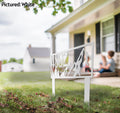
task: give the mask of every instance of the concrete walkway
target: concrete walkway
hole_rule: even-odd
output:
[[[95,78],[91,79],[91,84],[102,85],[104,85],[114,87],[119,87],[120,89],[120,77],[103,77],[99,78]],[[84,83],[84,79],[78,79],[80,80],[75,80],[75,82],[77,82]]]

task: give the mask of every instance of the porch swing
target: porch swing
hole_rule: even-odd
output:
[[[52,94],[55,95],[55,79],[72,79],[83,78],[85,80],[84,95],[84,102],[89,102],[90,98],[90,81],[93,76],[93,70],[94,54],[94,44],[93,42],[91,43],[86,44],[73,48],[70,49],[59,53],[53,54],[51,56],[51,71],[52,87]],[[82,68],[83,62],[87,62],[86,61],[89,55],[90,59],[90,64],[91,72],[87,72],[83,71],[83,66]],[[79,56],[75,56],[75,52],[79,53],[80,54],[76,54]],[[75,57],[77,57],[77,59],[75,62]],[[86,60],[85,59],[86,56]],[[86,49],[87,48],[89,49]],[[87,51],[88,50],[90,51]]]

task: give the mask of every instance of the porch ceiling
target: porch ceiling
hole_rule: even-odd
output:
[[[72,13],[69,15],[64,19],[59,22],[47,30],[46,32],[49,32],[53,34],[55,33],[55,34],[59,32],[71,32],[86,26],[90,24],[94,23],[101,20],[103,18],[107,16],[105,15],[109,15],[115,13],[118,9],[120,12],[120,0],[89,0],[88,2],[80,7]]]

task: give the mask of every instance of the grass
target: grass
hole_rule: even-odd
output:
[[[40,72],[26,73],[23,72],[19,73],[0,73],[0,113],[43,113],[41,112],[50,113],[120,113],[120,89],[118,88],[114,88],[106,86],[91,85],[91,98],[90,105],[84,104],[83,100],[84,92],[84,84],[78,83],[71,81],[56,80],[56,96],[54,97],[52,96],[51,91],[51,82],[50,75],[48,72],[44,72],[38,73]]]

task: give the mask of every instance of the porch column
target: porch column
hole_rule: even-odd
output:
[[[55,53],[56,51],[56,38],[54,34],[52,34],[52,53]]]
[[[51,42],[52,46],[52,52],[51,50],[52,54],[56,52],[56,39],[55,34],[52,34],[52,39],[51,37],[52,43]],[[55,95],[55,71],[52,76],[51,74],[52,78],[52,93],[54,97]],[[53,64],[54,64],[55,67],[55,55],[52,60],[54,60]]]

